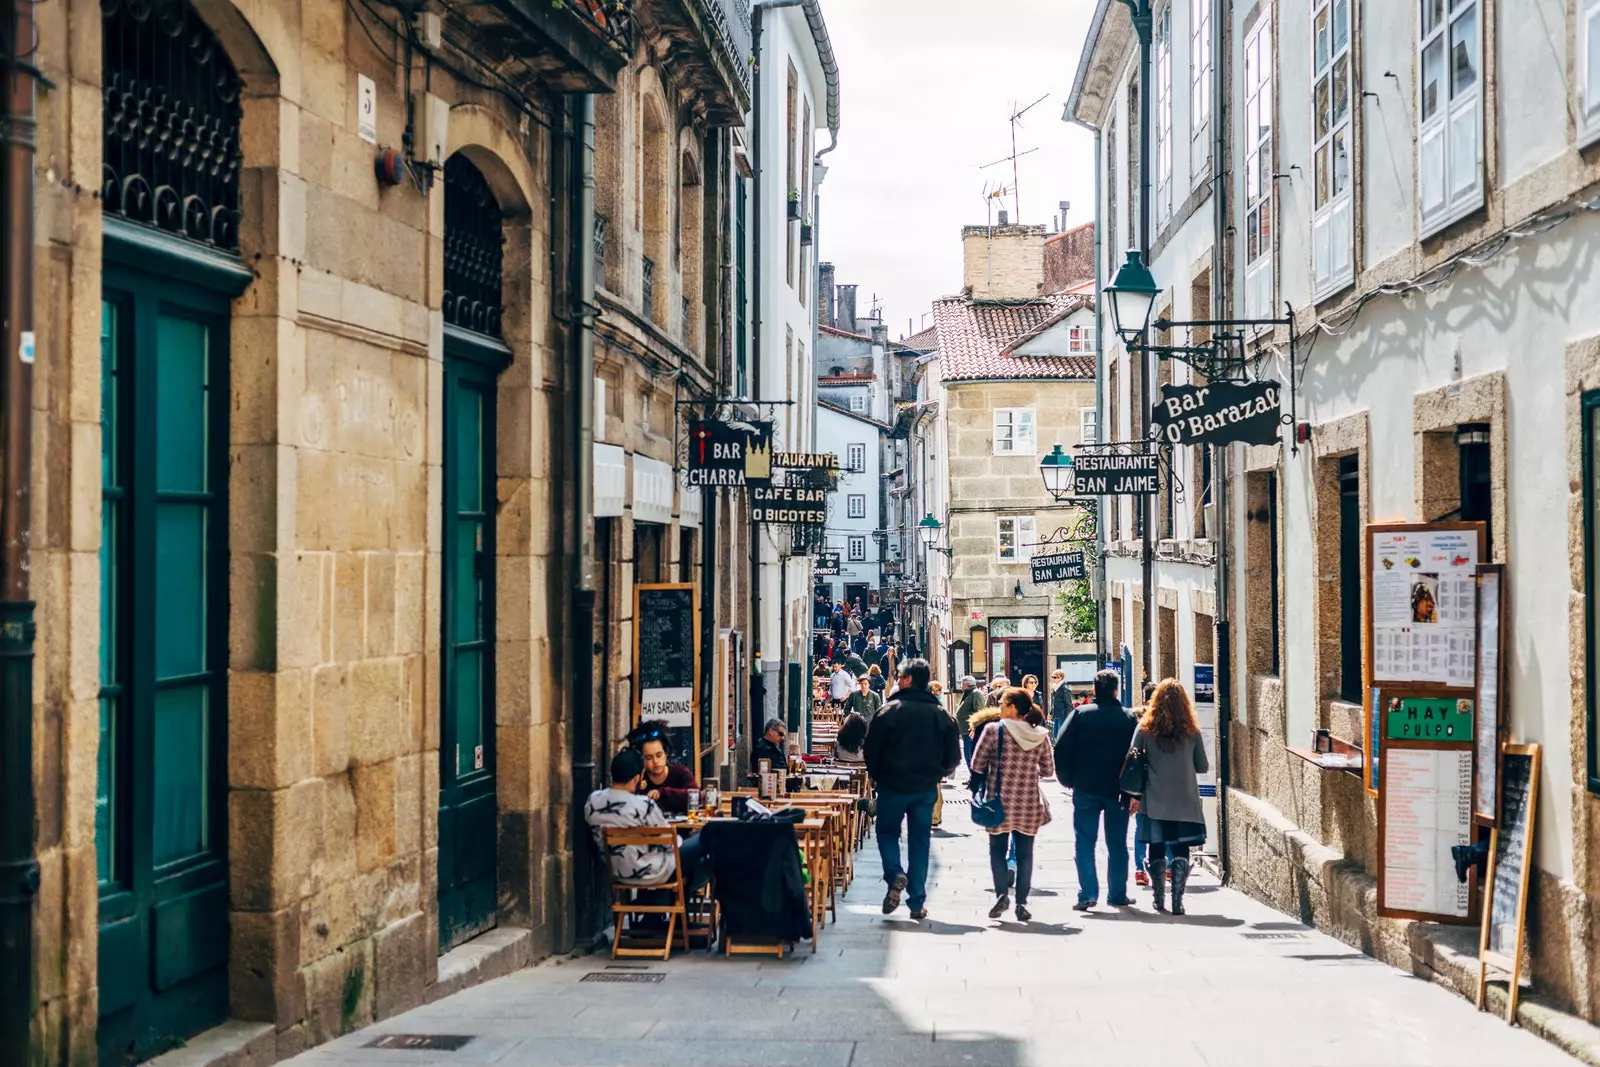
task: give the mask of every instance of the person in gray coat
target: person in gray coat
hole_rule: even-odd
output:
[[[1132,798],[1131,811],[1145,816],[1138,839],[1151,845],[1147,865],[1156,911],[1164,911],[1165,870],[1170,852],[1172,876],[1172,914],[1184,915],[1183,899],[1190,870],[1190,849],[1205,842],[1206,832],[1196,775],[1210,769],[1191,700],[1181,684],[1171,678],[1159,682],[1139,723],[1132,744],[1133,751],[1142,753],[1146,770],[1144,788]]]

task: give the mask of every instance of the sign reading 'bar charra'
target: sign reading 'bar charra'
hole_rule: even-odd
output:
[[[750,515],[752,522],[759,524],[792,525],[824,525],[827,520],[827,491],[819,488],[783,485],[785,486],[751,487]]]
[[[1082,452],[1075,459],[1075,494],[1080,496],[1127,495],[1156,495],[1159,487],[1159,456],[1154,452],[1129,454]]]
[[[736,487],[768,484],[771,477],[771,424],[767,422],[739,423],[697,419],[691,421],[685,485],[705,487]]]
[[[1030,559],[1031,581],[1035,584],[1042,584],[1085,578],[1085,566],[1082,551],[1074,552],[1034,556]]]
[[[1277,440],[1281,410],[1281,385],[1273,380],[1243,383],[1217,383],[1206,386],[1184,385],[1165,385],[1153,414],[1153,422],[1166,442],[1176,445],[1242,442],[1252,444],[1270,444]]]

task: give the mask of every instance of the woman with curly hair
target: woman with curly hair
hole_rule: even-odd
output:
[[[1172,914],[1184,915],[1183,899],[1190,870],[1190,849],[1205,842],[1206,832],[1196,776],[1210,769],[1190,697],[1179,682],[1169,678],[1160,682],[1152,694],[1133,738],[1132,751],[1142,756],[1146,770],[1144,788],[1132,798],[1131,811],[1145,816],[1137,840],[1150,846],[1147,864],[1156,911],[1164,911],[1165,870],[1170,852],[1172,877]]]
[[[1031,888],[1035,837],[1052,816],[1038,782],[1055,775],[1053,749],[1042,713],[1022,688],[1007,688],[1002,695],[1000,721],[983,727],[972,759],[972,775],[982,777],[986,788],[995,783],[1004,808],[1004,822],[988,830],[991,870],[996,900],[988,916],[999,920],[1010,905],[1009,894],[1014,879],[1009,869],[1008,852],[1015,852],[1016,919],[1025,923],[1032,919],[1026,902]]]

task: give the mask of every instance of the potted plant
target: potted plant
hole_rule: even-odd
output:
[[[800,228],[800,242],[802,246],[810,246],[813,242],[813,231],[812,224],[808,222],[802,221]]]
[[[788,218],[791,220],[799,220],[801,217],[801,209],[799,192],[795,189],[790,189],[788,199]]]

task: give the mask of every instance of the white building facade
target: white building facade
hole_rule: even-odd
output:
[[[839,554],[840,574],[817,577],[816,587],[828,589],[832,603],[860,601],[864,609],[882,583],[880,522],[883,440],[889,428],[869,417],[821,401],[816,410],[818,437],[824,449],[838,455],[840,463],[839,484],[829,500],[826,551]]]

